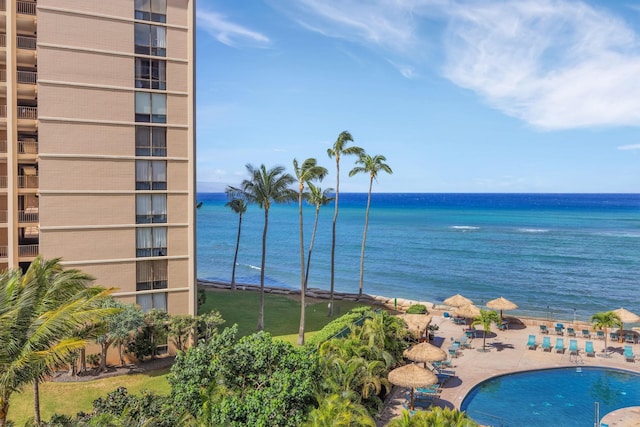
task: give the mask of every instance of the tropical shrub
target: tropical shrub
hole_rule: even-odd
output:
[[[408,410],[403,410],[402,415],[394,419],[387,424],[388,427],[478,427],[477,423],[467,417],[466,413],[458,410],[447,408],[433,407],[427,411],[417,411],[412,414]]]
[[[330,322],[308,340],[306,345],[309,350],[317,349],[323,342],[333,337],[342,331],[350,327],[355,322],[361,319],[365,316],[365,313],[371,312],[371,308],[366,306],[361,307],[357,307]]]
[[[427,314],[428,312],[427,308],[425,305],[419,304],[414,304],[409,307],[406,312],[408,314]]]

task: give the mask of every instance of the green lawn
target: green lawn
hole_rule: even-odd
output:
[[[80,411],[91,412],[93,400],[103,396],[121,386],[125,386],[130,393],[136,394],[146,389],[158,394],[169,394],[170,388],[166,378],[169,372],[169,368],[142,374],[132,374],[84,382],[49,382],[41,384],[40,388],[41,410],[41,416],[43,420],[47,420],[55,413],[73,415]],[[16,427],[21,427],[29,418],[33,418],[33,396],[32,387],[28,386],[22,393],[14,393],[10,399],[9,419],[15,422]]]
[[[199,309],[200,313],[218,310],[225,321],[224,327],[238,324],[239,332],[242,336],[256,332],[259,303],[259,293],[254,291],[206,290],[206,303]],[[287,296],[265,293],[264,324],[265,330],[288,341],[296,343],[300,320],[300,302]],[[319,330],[332,320],[352,309],[364,305],[361,303],[350,301],[334,300],[334,318],[328,318],[328,301],[307,303],[306,309],[305,330],[309,335]]]
[[[53,413],[73,415],[81,411],[90,412],[93,401],[99,397],[103,397],[120,386],[126,387],[130,393],[138,393],[145,388],[159,394],[169,394],[170,388],[166,379],[169,368],[145,374],[133,374],[85,382],[63,383],[45,383],[40,386],[41,402],[41,415],[43,420],[48,420]],[[215,310],[219,311],[226,322],[223,327],[238,324],[240,335],[250,335],[256,331],[259,302],[259,292],[216,290],[206,292],[206,304],[200,309],[200,313]],[[299,325],[300,307],[299,301],[283,295],[265,294],[265,330],[278,337],[293,344],[297,342]],[[335,300],[334,317],[328,318],[328,301],[309,303],[306,308],[306,338],[318,331],[332,320],[350,310],[364,304],[348,301]],[[21,427],[28,419],[33,417],[33,395],[31,387],[26,387],[24,392],[13,394],[10,402],[9,419],[15,422],[16,427]]]

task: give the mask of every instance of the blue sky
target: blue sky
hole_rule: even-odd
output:
[[[291,172],[293,159],[315,158],[331,172],[321,187],[335,187],[335,161],[325,154],[341,131],[349,130],[356,144],[372,155],[383,154],[394,173],[380,175],[373,192],[640,192],[640,7],[635,1],[601,1],[365,0],[201,0],[197,2],[197,172],[200,191],[221,191],[227,184],[236,185],[246,176],[245,164],[283,165]],[[347,157],[341,160],[340,191],[367,192],[368,177],[347,177],[355,159]]]

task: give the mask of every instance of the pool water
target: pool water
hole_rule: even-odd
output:
[[[463,400],[461,407],[473,420],[483,425],[500,426],[554,426],[581,427],[594,425],[594,402],[599,402],[601,418],[611,411],[628,406],[640,406],[640,374],[620,370],[588,367],[571,367],[530,371],[499,376],[485,381],[474,387]]]

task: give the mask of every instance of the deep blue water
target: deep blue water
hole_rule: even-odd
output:
[[[526,426],[533,427],[538,426],[581,427],[594,425],[594,401],[599,403],[601,418],[611,411],[630,406],[637,406],[640,401],[640,375],[624,371],[610,369],[581,367],[579,373],[575,367],[524,372],[495,377],[479,384],[465,397],[461,407],[475,421],[485,425]]]
[[[364,293],[438,302],[456,293],[461,293],[479,305],[501,295],[519,304],[521,313],[569,320],[574,316],[585,319],[595,312],[623,307],[640,314],[640,301],[637,297],[640,281],[640,194],[373,194],[365,257]],[[204,204],[198,211],[198,278],[230,281],[239,217],[226,206],[224,193],[204,193],[197,196]],[[267,285],[300,288],[298,205],[274,205],[270,211],[265,274]],[[336,291],[358,292],[360,255],[367,194],[340,194],[336,257]],[[244,217],[236,278],[236,282],[258,284],[264,211],[251,205]],[[309,286],[328,289],[330,280],[331,227],[334,209],[332,204],[321,209],[311,265]],[[304,213],[305,244],[308,249],[315,213],[314,207],[306,206]]]

